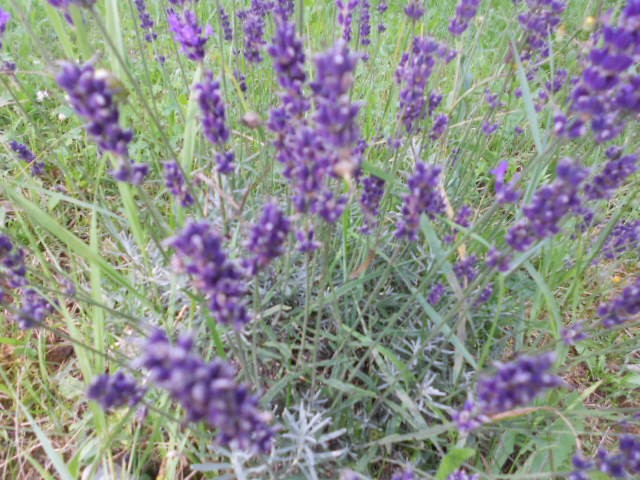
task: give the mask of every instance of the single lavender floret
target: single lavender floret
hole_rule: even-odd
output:
[[[139,362],[141,366],[149,370],[150,380],[160,388],[165,390],[187,411],[187,421],[204,421],[218,430],[217,442],[223,446],[266,453],[270,450],[276,430],[269,425],[273,415],[260,409],[258,397],[251,394],[248,386],[236,382],[234,369],[219,357],[207,362],[194,351],[194,339],[190,336],[182,336],[174,343],[170,342],[165,331],[157,330],[148,339]]]
[[[81,117],[87,121],[86,128],[88,132],[98,144],[101,150],[112,152],[122,157],[128,158],[128,146],[133,138],[133,131],[122,129],[119,123],[119,111],[115,98],[118,92],[113,86],[115,82],[109,73],[103,70],[97,70],[90,64],[81,65],[69,62],[64,62],[62,71],[57,78],[58,84],[67,92],[71,105]]]
[[[414,21],[420,20],[425,14],[426,10],[424,6],[424,2],[421,0],[410,0],[408,5],[404,9],[405,14]]]
[[[6,28],[11,19],[11,17],[10,13],[0,8],[0,50],[3,46],[2,42],[2,38],[6,32]]]
[[[181,15],[172,9],[167,10],[169,26],[174,33],[174,38],[182,46],[181,50],[189,59],[199,62],[203,62],[205,55],[205,48],[208,38],[214,33],[212,28],[209,24],[204,29],[199,25],[197,16],[195,12],[191,10],[187,10]]]
[[[177,161],[168,161],[163,164],[165,172],[165,180],[167,188],[169,188],[173,196],[179,199],[182,206],[187,207],[193,205],[195,201],[193,197],[189,191],[185,182],[185,178],[181,169]]]
[[[626,323],[636,316],[640,313],[640,276],[630,285],[623,290],[618,296],[614,298],[608,303],[603,304],[599,307],[598,312],[605,328],[609,328]]]
[[[223,247],[221,237],[207,221],[197,223],[190,221],[178,235],[169,240],[169,245],[177,251],[174,259],[174,263],[177,269],[192,276],[196,287],[209,299],[209,308],[220,322],[240,329],[251,321],[246,301],[247,287],[246,280],[241,268],[229,258]]]
[[[377,176],[371,176],[363,179],[363,190],[360,202],[361,208],[365,218],[361,231],[366,234],[370,233],[373,227],[377,226],[380,203],[384,195],[385,181]]]
[[[259,271],[263,269],[275,259],[283,254],[285,245],[291,229],[291,221],[278,206],[272,203],[268,203],[265,207],[261,217],[251,230],[247,244],[247,249],[254,255],[245,264],[251,275],[256,275]]]
[[[481,2],[481,0],[461,0],[456,9],[456,16],[450,21],[449,30],[454,36],[460,36],[467,30],[471,21],[476,15]]]
[[[399,238],[405,237],[413,241],[417,240],[419,230],[420,218],[423,213],[428,215],[432,219],[444,213],[445,207],[444,199],[439,187],[441,168],[434,165],[428,165],[422,162],[417,162],[415,172],[408,182],[409,194],[405,196],[402,212],[402,218],[398,224],[396,235]]]
[[[127,405],[134,406],[140,402],[145,393],[145,389],[139,386],[133,376],[126,374],[122,371],[118,371],[113,375],[104,374],[96,377],[90,386],[87,392],[87,397],[91,400],[98,402],[104,410],[109,410]]]

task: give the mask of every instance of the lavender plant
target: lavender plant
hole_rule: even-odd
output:
[[[0,466],[6,478],[124,478],[349,479],[632,478],[639,473],[637,332],[640,325],[640,273],[638,269],[638,78],[640,1],[624,0],[601,5],[580,0],[422,2],[417,0],[254,1],[140,0],[34,0],[27,5],[13,0],[0,7],[0,350],[3,451]]]

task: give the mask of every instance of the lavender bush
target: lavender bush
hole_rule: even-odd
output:
[[[0,7],[0,279],[3,478],[439,479],[636,478],[640,473],[640,373],[637,342],[640,324],[639,224],[640,1],[508,0],[443,2],[362,0],[216,0],[9,0]]]

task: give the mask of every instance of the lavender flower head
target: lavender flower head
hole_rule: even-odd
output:
[[[415,37],[413,43],[411,53],[405,53],[396,72],[396,81],[402,88],[400,95],[399,118],[408,133],[412,133],[419,130],[418,122],[426,117],[427,111],[427,99],[425,93],[426,88],[436,63],[436,58],[447,54],[440,44],[434,39],[427,37]]]
[[[253,257],[247,261],[247,267],[251,275],[255,275],[259,271],[264,268],[275,259],[283,254],[285,245],[291,229],[291,222],[281,209],[274,204],[268,203],[265,207],[262,215],[258,222],[252,227],[247,246],[248,251],[252,253]]]
[[[295,9],[295,4],[294,0],[277,0],[274,6],[274,12],[278,18],[283,19],[281,20],[287,21],[293,16]]]
[[[477,14],[481,1],[482,0],[461,0],[456,10],[456,16],[450,21],[449,30],[454,36],[460,36],[467,30],[471,21]]]
[[[566,327],[561,330],[561,336],[564,344],[570,346],[576,345],[579,342],[588,338],[588,335],[584,331],[584,325],[582,322],[578,322],[570,326]]]
[[[463,470],[457,470],[457,471],[451,474],[447,477],[447,480],[480,480],[480,475],[478,474],[469,474]]]
[[[114,86],[116,82],[110,74],[103,70],[97,70],[89,63],[82,65],[65,61],[62,71],[57,78],[58,83],[67,93],[71,105],[80,116],[87,121],[85,127],[87,131],[99,145],[101,151],[111,152],[121,157],[122,161],[118,169],[110,173],[118,180],[135,184],[141,183],[148,172],[148,165],[140,163],[130,162],[128,148],[133,138],[133,131],[123,129],[119,122],[120,116],[119,109],[116,103],[116,97],[119,92]]]
[[[424,15],[426,11],[424,5],[423,0],[410,0],[408,5],[405,7],[404,11],[407,16],[414,21],[420,20]]]
[[[477,397],[476,401],[468,401],[462,411],[453,416],[461,431],[469,431],[489,420],[491,416],[506,412],[518,407],[530,404],[534,399],[547,390],[561,386],[565,383],[561,378],[549,372],[555,361],[556,357],[554,352],[549,352],[536,356],[522,356],[509,363],[496,362],[497,372],[492,376],[484,376],[480,378],[476,389]]]
[[[640,244],[640,220],[634,221],[624,221],[618,224],[611,232],[602,250],[602,255],[608,259],[613,259],[617,256],[619,256],[630,250],[632,250]]]
[[[251,320],[246,303],[247,285],[241,268],[229,258],[222,246],[222,239],[208,222],[204,221],[199,223],[191,222],[176,236],[169,240],[169,245],[177,251],[173,261],[177,269],[192,276],[196,287],[209,299],[209,307],[212,312],[221,323],[240,329]]]
[[[0,8],[0,50],[3,46],[2,42],[2,38],[6,32],[6,28],[8,24],[11,19],[11,17],[10,13]]]
[[[174,33],[174,38],[182,46],[181,50],[189,59],[199,62],[203,61],[205,54],[205,47],[208,39],[213,33],[213,28],[208,24],[204,30],[198,23],[198,19],[196,13],[191,10],[187,10],[181,15],[172,9],[167,10],[169,26]]]
[[[149,370],[150,380],[160,388],[168,391],[172,398],[180,404],[187,412],[187,421],[204,421],[218,430],[218,443],[224,446],[267,453],[271,447],[275,431],[269,424],[272,418],[271,413],[260,410],[258,397],[251,394],[248,386],[236,383],[234,370],[228,363],[218,358],[206,363],[194,350],[194,339],[189,336],[182,336],[174,343],[170,342],[166,333],[158,329],[148,339],[139,362],[141,366]]]
[[[441,168],[434,165],[428,165],[422,162],[417,162],[414,175],[409,180],[408,184],[409,190],[409,194],[405,196],[402,212],[402,218],[398,224],[396,234],[398,238],[405,237],[413,241],[417,240],[420,223],[420,218],[423,213],[428,215],[432,219],[444,213],[445,207],[444,199],[439,187]]]
[[[391,480],[416,480],[416,476],[414,474],[412,469],[408,467],[408,469],[394,473],[394,474],[391,478]]]
[[[133,131],[122,129],[119,124],[119,111],[115,98],[118,92],[113,86],[115,82],[110,74],[103,70],[97,70],[90,64],[82,65],[66,62],[57,78],[58,83],[67,93],[71,104],[78,114],[88,122],[86,126],[88,132],[98,143],[102,151],[112,152],[122,157],[128,158],[128,146],[133,138]]]
[[[227,142],[230,136],[230,131],[226,123],[226,110],[219,81],[214,80],[212,71],[207,71],[205,75],[204,81],[196,85],[195,89],[198,91],[198,102],[202,115],[202,121],[205,135],[210,142],[216,145],[221,145]]]
[[[515,188],[519,179],[519,175],[515,175],[509,183],[506,183],[505,180],[509,167],[508,161],[502,160],[495,169],[489,172],[494,175],[496,179],[495,189],[496,193],[496,201],[500,204],[514,203],[519,200],[521,193]]]
[[[96,377],[90,386],[87,392],[87,397],[91,400],[97,401],[105,410],[109,410],[127,405],[133,406],[139,403],[144,395],[145,390],[137,384],[136,379],[132,376],[121,371],[119,371],[113,375],[104,374]]]
[[[31,172],[33,176],[38,176],[43,174],[45,169],[45,163],[41,161],[40,162],[36,161],[36,155],[25,145],[19,143],[15,141],[10,141],[10,147],[18,156],[21,159],[31,166]]]
[[[13,241],[8,236],[0,234],[0,287],[18,288],[28,284],[26,277],[27,272],[24,257],[24,251],[14,245]]]
[[[183,207],[187,207],[193,205],[195,201],[188,188],[185,182],[185,178],[179,164],[175,161],[168,161],[163,164],[165,172],[165,180],[167,188],[169,188],[173,196],[180,200],[180,202]]]
[[[608,328],[623,324],[631,320],[640,313],[640,276],[634,282],[623,290],[620,295],[614,298],[608,303],[603,304],[599,307],[598,312],[602,320],[603,325]]]
[[[351,41],[352,35],[352,29],[353,13],[357,7],[359,0],[336,0],[336,5],[338,9],[338,24],[342,27],[343,31],[342,39],[347,43]]]
[[[602,171],[597,175],[585,187],[585,193],[590,200],[605,199],[610,198],[615,192],[619,188],[624,184],[625,180],[638,171],[638,154],[632,154],[623,156],[619,158],[611,158],[605,165]]]
[[[157,38],[157,34],[154,30],[155,25],[153,20],[147,8],[145,0],[135,0],[135,4],[138,11],[140,22],[140,28],[146,32],[144,37],[146,42],[152,42]]]
[[[527,10],[518,16],[519,22],[525,32],[527,46],[527,50],[523,54],[523,59],[529,59],[533,53],[538,53],[544,58],[548,57],[550,53],[550,47],[548,41],[550,33],[559,25],[562,19],[562,15],[566,8],[566,2],[562,0],[526,0]]]
[[[566,158],[559,162],[557,170],[557,178],[553,183],[541,187],[534,195],[531,202],[523,208],[525,219],[517,224],[509,230],[506,240],[511,247],[519,251],[525,251],[537,240],[553,236],[560,232],[560,222],[568,213],[578,210],[581,205],[579,194],[579,186],[585,179],[587,175],[587,170],[570,159]]]
[[[361,208],[364,215],[364,224],[361,231],[366,234],[370,233],[373,227],[377,226],[380,203],[384,194],[385,181],[377,176],[371,176],[364,179],[363,184],[363,190],[360,202]]]
[[[218,11],[220,21],[220,25],[222,29],[223,35],[224,40],[228,42],[233,42],[233,31],[229,14],[227,12],[223,7],[220,7]]]
[[[354,147],[360,138],[360,130],[356,121],[360,108],[360,104],[350,102],[349,96],[354,80],[354,74],[358,60],[358,56],[351,53],[346,42],[338,40],[332,49],[316,57],[315,62],[317,71],[316,80],[310,84],[316,103],[316,112],[315,119],[318,126],[319,133],[331,143],[336,149]]]
[[[263,62],[262,49],[266,42],[264,38],[265,24],[265,17],[274,5],[266,3],[262,0],[252,0],[251,6],[248,10],[244,10],[238,13],[238,17],[243,21],[244,39],[244,55],[247,60],[252,63],[258,63]]]
[[[369,0],[361,0],[360,5],[361,5],[360,12],[360,45],[364,47],[370,45],[371,41],[370,37],[371,33],[371,15],[370,11],[371,7],[371,4]]]

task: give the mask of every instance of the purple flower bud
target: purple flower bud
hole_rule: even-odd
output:
[[[518,19],[525,32],[527,47],[525,51],[521,54],[524,60],[530,59],[533,54],[537,53],[544,58],[548,57],[550,53],[549,38],[550,34],[561,22],[561,16],[564,12],[566,8],[566,3],[561,0],[527,0],[526,4],[527,10],[518,16]]]
[[[640,244],[640,220],[636,220],[637,221],[623,222],[619,223],[611,232],[606,241],[602,251],[603,256],[608,259],[613,259],[617,256],[621,255],[628,251],[632,250]]]
[[[300,229],[296,231],[296,237],[299,244],[299,248],[300,252],[305,253],[309,253],[314,251],[318,249],[321,245],[315,238],[315,231],[312,226],[306,229]]]
[[[429,295],[428,300],[429,304],[435,306],[439,304],[442,298],[446,292],[445,286],[441,283],[436,283],[432,288]]]
[[[275,204],[269,203],[265,206],[262,215],[258,222],[252,227],[247,244],[247,248],[253,255],[246,265],[251,275],[256,275],[258,271],[263,269],[272,261],[284,253],[284,247],[291,230],[291,221]]]
[[[104,374],[96,377],[87,392],[87,397],[91,400],[98,402],[104,410],[109,410],[127,405],[134,406],[140,402],[145,393],[145,389],[139,387],[134,377],[119,371],[113,375]]]
[[[196,89],[198,92],[198,102],[202,116],[202,122],[205,135],[210,142],[216,145],[224,145],[229,139],[230,135],[230,131],[226,123],[226,110],[219,81],[213,79],[213,73],[209,70],[205,75],[204,81],[196,85]]]
[[[638,158],[637,153],[619,158],[610,159],[605,165],[601,173],[595,176],[592,181],[585,186],[585,193],[590,200],[603,199],[610,198],[615,192],[619,188],[623,185],[625,180],[639,170],[637,164]]]
[[[416,480],[416,477],[413,472],[411,468],[408,468],[408,469],[397,472],[391,477],[391,480]]]
[[[149,13],[146,4],[145,0],[135,0],[135,4],[137,8],[140,20],[140,27],[146,32],[144,37],[147,42],[151,42],[157,38],[157,34],[154,30],[154,22]]]
[[[128,146],[133,138],[133,132],[129,130],[123,130],[119,124],[119,110],[114,98],[118,92],[113,86],[115,82],[108,72],[101,70],[95,70],[91,64],[80,65],[75,63],[65,62],[62,71],[57,78],[58,83],[67,93],[71,104],[78,114],[87,121],[86,127],[87,131],[98,144],[101,150],[112,152],[128,159]]]
[[[449,119],[448,115],[444,114],[439,114],[433,121],[432,129],[430,133],[430,140],[434,141],[441,137],[446,131],[448,127]]]
[[[615,326],[624,324],[640,313],[640,276],[630,285],[623,290],[618,296],[613,298],[609,303],[602,304],[597,311],[605,328],[610,328]]]
[[[36,155],[25,145],[19,143],[15,141],[10,141],[10,147],[18,156],[21,159],[30,165],[31,165],[31,172],[33,176],[38,176],[43,174],[45,169],[45,162],[36,162]]]
[[[485,135],[489,136],[496,132],[499,128],[500,127],[500,123],[495,123],[493,124],[488,121],[484,121],[482,126],[482,130]]]
[[[185,183],[185,178],[179,164],[175,161],[168,161],[163,164],[165,172],[165,179],[167,188],[169,188],[173,196],[180,200],[180,202],[183,207],[187,207],[193,205],[195,201],[188,189]]]
[[[277,0],[277,1],[274,7],[274,12],[278,18],[283,19],[281,20],[287,21],[293,16],[295,9],[295,5],[294,0]]]
[[[183,230],[169,241],[169,245],[177,251],[174,262],[178,270],[193,276],[195,286],[209,299],[209,307],[212,312],[221,323],[240,329],[251,320],[246,303],[247,285],[241,268],[229,258],[222,245],[222,239],[208,222],[195,223],[190,221]]]
[[[364,47],[370,45],[371,41],[370,37],[371,33],[371,15],[370,11],[371,5],[369,0],[361,0],[360,5],[360,45]]]
[[[369,234],[373,228],[377,225],[379,212],[380,203],[384,194],[385,180],[375,176],[371,176],[364,179],[363,184],[363,190],[360,202],[361,208],[364,215],[364,224],[361,230],[364,234]]]
[[[3,46],[2,42],[2,38],[6,32],[6,28],[11,19],[11,17],[10,13],[0,8],[0,50]]]
[[[428,215],[432,219],[444,213],[445,207],[444,199],[439,187],[439,182],[441,171],[440,167],[432,165],[428,165],[422,162],[417,162],[415,172],[408,182],[409,194],[405,196],[402,212],[403,217],[398,224],[396,235],[399,238],[405,237],[413,241],[417,240],[420,223],[420,217],[423,213]]]
[[[404,11],[407,16],[414,21],[418,21],[424,16],[426,9],[425,9],[423,0],[409,0],[409,4],[405,7]]]
[[[207,25],[204,31],[199,25],[197,16],[195,12],[191,10],[187,10],[181,15],[172,9],[167,10],[169,26],[174,33],[174,37],[177,42],[181,44],[183,53],[192,60],[199,62],[203,61],[205,54],[205,48],[208,38],[213,34],[213,30],[211,26]]]
[[[495,169],[490,172],[496,177],[496,184],[495,188],[496,192],[496,199],[499,204],[515,203],[520,197],[520,192],[515,188],[519,179],[519,175],[514,176],[511,182],[505,184],[505,180],[509,167],[508,161],[502,160]]]
[[[226,11],[222,6],[218,10],[220,21],[220,25],[223,33],[223,37],[225,41],[229,42],[233,42],[233,31],[229,14]]]
[[[158,387],[168,391],[172,398],[180,404],[187,412],[187,421],[204,421],[218,430],[217,442],[223,446],[266,453],[270,450],[275,432],[269,424],[272,417],[271,413],[260,410],[258,397],[251,394],[247,386],[236,382],[234,369],[228,363],[218,358],[206,363],[194,350],[194,339],[189,336],[181,336],[175,344],[170,342],[166,333],[158,329],[148,339],[139,362],[141,366],[149,370],[150,380]]]
[[[26,288],[22,294],[22,303],[20,309],[16,314],[15,319],[21,329],[30,329],[39,326],[45,321],[46,317],[54,311],[53,307],[45,298],[32,288]]]
[[[486,258],[486,262],[489,267],[495,268],[499,271],[504,273],[510,270],[510,263],[511,259],[509,255],[504,253],[500,251],[494,246],[489,251]]]
[[[238,13],[238,17],[243,21],[244,39],[244,55],[248,62],[258,63],[263,62],[262,49],[266,43],[264,38],[265,24],[265,18],[269,11],[274,5],[265,3],[262,0],[252,0],[251,8]]]
[[[450,474],[447,478],[447,480],[480,480],[480,475],[478,474],[474,474],[472,475],[467,473],[463,470],[458,470]]]
[[[338,24],[342,27],[343,31],[342,39],[347,43],[351,41],[352,27],[353,13],[357,6],[359,0],[336,0],[336,5],[338,9]]]
[[[455,36],[461,36],[468,28],[471,20],[476,16],[481,0],[461,0],[456,10],[456,16],[452,19],[448,30]]]
[[[478,274],[477,267],[477,256],[473,255],[465,259],[460,261],[453,266],[453,270],[456,276],[459,281],[465,284],[472,282],[476,279]]]
[[[561,331],[561,336],[565,344],[570,346],[575,345],[580,341],[581,341],[589,337],[583,330],[584,326],[582,322],[578,322],[570,326],[563,328]]]

